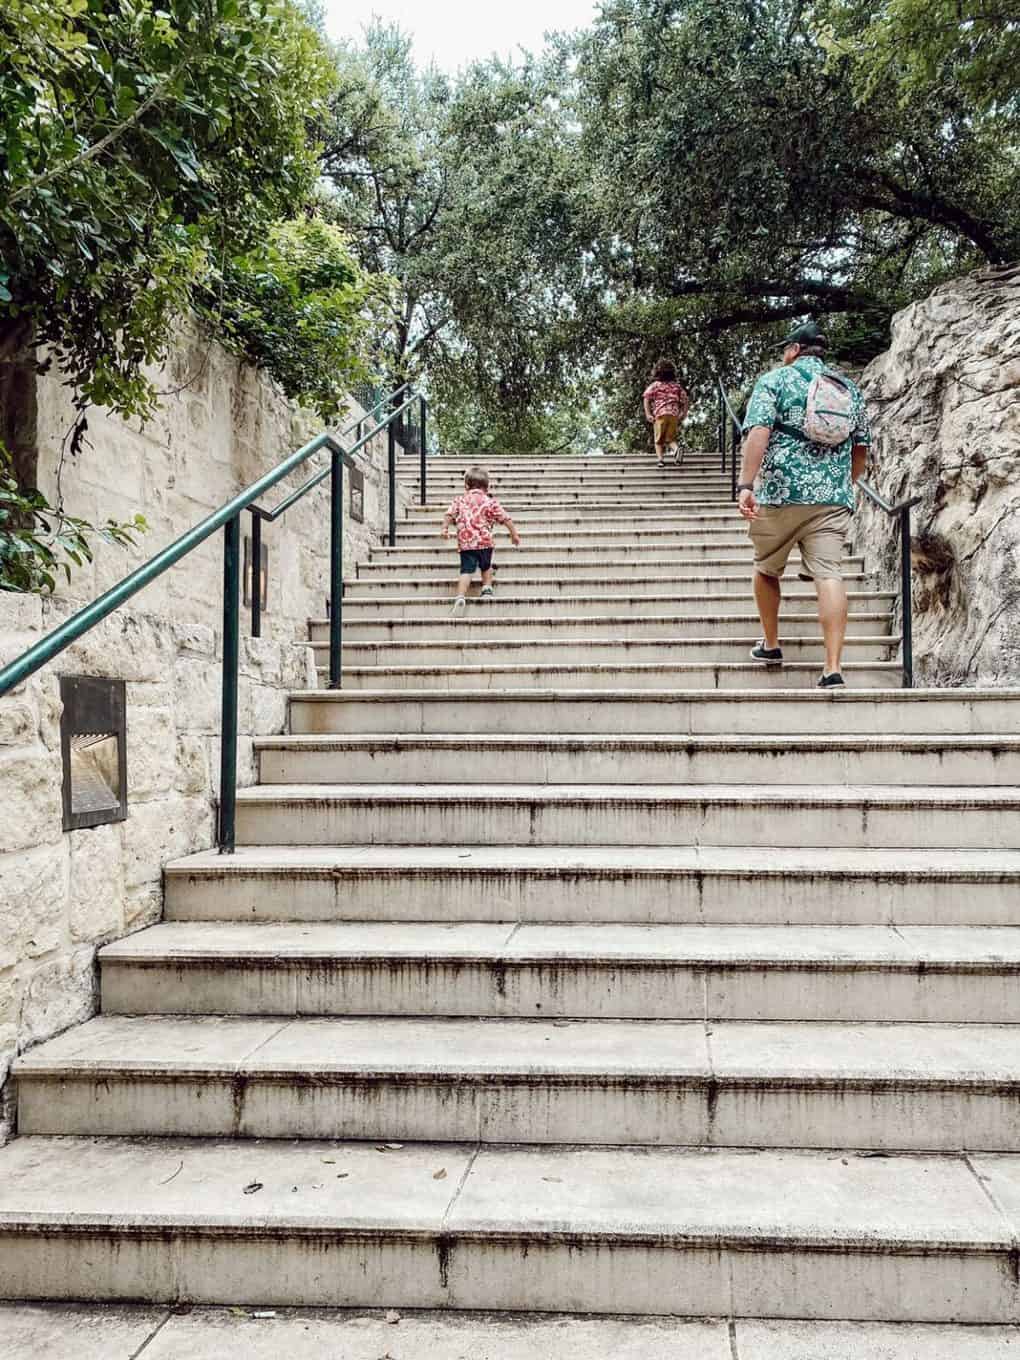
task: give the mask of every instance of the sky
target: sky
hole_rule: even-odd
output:
[[[421,65],[434,58],[438,66],[452,73],[471,60],[492,55],[508,56],[521,47],[537,52],[541,48],[543,35],[548,30],[572,30],[586,26],[594,16],[597,0],[438,0],[344,0],[324,0],[327,30],[332,38],[359,37],[363,27],[375,14],[386,21],[395,21],[415,38],[415,56]]]

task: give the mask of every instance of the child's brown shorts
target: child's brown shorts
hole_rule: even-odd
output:
[[[668,445],[676,441],[678,429],[678,417],[674,415],[663,415],[656,418],[654,422],[654,443],[658,446]]]

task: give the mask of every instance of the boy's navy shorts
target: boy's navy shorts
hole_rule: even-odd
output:
[[[487,572],[491,567],[493,552],[492,548],[477,548],[460,551],[460,574],[472,574],[477,570]]]

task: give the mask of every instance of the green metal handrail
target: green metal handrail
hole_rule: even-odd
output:
[[[325,478],[331,478],[331,508],[330,685],[339,688],[341,681],[342,563],[342,468],[354,466],[354,455],[385,427],[389,435],[388,465],[389,491],[388,535],[391,546],[395,540],[396,502],[395,420],[416,401],[420,403],[422,423],[421,482],[423,504],[425,496],[425,440],[426,398],[414,393],[398,406],[393,403],[408,388],[406,383],[372,409],[371,417],[389,403],[394,408],[369,433],[362,435],[348,451],[331,432],[320,434],[44,637],[0,670],[0,697],[25,680],[220,530],[224,529],[224,567],[222,694],[221,709],[221,774],[217,842],[220,853],[233,853],[236,838],[237,712],[239,645],[240,517],[245,510],[254,510],[254,523],[275,520]],[[254,503],[323,448],[330,450],[330,463],[271,511],[264,511]],[[252,600],[259,596],[258,554],[252,551]]]

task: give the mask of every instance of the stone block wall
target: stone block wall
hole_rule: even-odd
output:
[[[14,1110],[8,1069],[17,1053],[94,1014],[97,1002],[96,947],[159,920],[162,908],[162,867],[168,860],[213,845],[218,773],[222,587],[222,533],[217,535],[0,702],[0,786],[5,811],[0,821],[0,1144],[13,1130]],[[100,546],[95,561],[49,598],[0,594],[0,664],[5,663],[320,431],[317,420],[291,405],[268,380],[195,333],[187,333],[158,381],[167,392],[157,417],[142,429],[97,411],[89,413],[88,445],[75,460],[61,448],[74,416],[58,374],[39,382],[39,484],[55,500],[58,481],[68,512],[94,520],[145,515],[151,527],[134,550]],[[306,620],[324,615],[329,582],[329,506],[325,483],[263,533],[270,552],[268,595],[262,639],[251,639],[243,612],[239,721],[239,784],[253,782],[252,738],[285,730],[287,693],[316,683]],[[65,833],[62,829],[59,675],[90,674],[124,679],[127,699],[128,818],[124,822]],[[387,522],[384,437],[364,452],[365,523],[352,523],[345,495],[345,572],[366,556]],[[265,498],[272,506],[310,473],[310,468]]]
[[[870,365],[861,379],[876,435],[868,477],[886,498],[896,503],[918,493],[923,499],[913,512],[913,591],[915,678],[918,685],[1020,684],[1020,264],[1010,268],[988,269],[949,282],[894,318],[891,348]],[[899,589],[899,544],[896,523],[862,497],[856,519],[856,543],[885,584]]]

